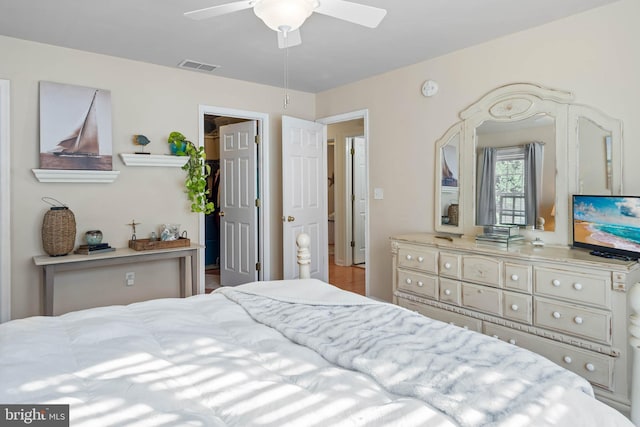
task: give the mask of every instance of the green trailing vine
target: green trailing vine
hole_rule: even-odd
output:
[[[168,138],[168,142],[172,147],[172,151],[178,156],[189,156],[188,160],[182,168],[187,172],[187,176],[185,180],[185,185],[187,196],[191,204],[191,211],[209,214],[213,212],[215,208],[214,203],[208,201],[207,196],[209,192],[207,188],[207,178],[210,174],[211,170],[209,165],[205,163],[206,157],[204,147],[197,147],[182,134],[179,132],[171,132]]]

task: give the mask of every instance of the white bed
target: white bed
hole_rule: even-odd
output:
[[[490,337],[431,320],[401,308],[348,293],[313,279],[287,281],[259,282],[183,299],[160,299],[130,305],[90,309],[53,317],[34,317],[0,324],[0,404],[70,404],[71,426],[373,426],[390,425],[438,427],[488,425],[513,426],[632,426],[624,416],[593,398],[588,383],[543,358]]]

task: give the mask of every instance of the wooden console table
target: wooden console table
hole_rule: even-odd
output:
[[[128,264],[135,264],[144,262],[168,259],[179,259],[180,277],[180,297],[185,298],[187,289],[187,281],[186,258],[190,257],[192,295],[197,294],[197,251],[201,246],[193,245],[186,247],[140,251],[127,248],[116,249],[115,251],[89,255],[71,254],[59,257],[44,256],[35,256],[33,259],[36,266],[42,267],[43,275],[44,315],[53,316],[55,273],[61,271],[68,271]]]

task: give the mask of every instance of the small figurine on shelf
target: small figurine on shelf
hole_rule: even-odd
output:
[[[138,145],[142,147],[141,151],[136,151],[135,154],[143,154],[147,155],[151,153],[149,153],[144,151],[144,147],[150,143],[151,142],[146,136],[142,135],[134,135],[134,137],[133,141],[135,145]]]
[[[161,232],[160,237],[162,241],[171,241],[180,239],[180,234],[179,230],[180,226],[179,224],[163,224],[161,228]]]
[[[132,233],[131,240],[136,240],[136,225],[138,225],[141,223],[136,223],[135,220],[132,220],[132,222],[126,225],[128,225],[132,227]]]

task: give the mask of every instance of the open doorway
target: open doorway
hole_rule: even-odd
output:
[[[327,191],[329,259],[329,282],[343,289],[367,295],[367,274],[366,270],[368,221],[367,217],[368,207],[368,187],[366,121],[366,112],[356,112],[351,114],[322,120],[327,124]]]
[[[268,221],[268,200],[261,200],[260,196],[268,185],[268,134],[268,115],[264,114],[216,107],[200,106],[200,144],[205,147],[206,161],[212,170],[208,181],[209,197],[216,207],[214,213],[200,217],[200,241],[206,245],[200,259],[200,292],[209,292],[217,286],[231,286],[256,280],[270,280],[269,256],[264,249],[264,242],[269,240],[269,230],[264,226]],[[231,195],[231,190],[239,192]]]
[[[205,292],[209,293],[218,287],[222,286],[222,281],[220,273],[221,257],[222,251],[226,246],[226,242],[221,239],[221,203],[220,193],[224,186],[220,186],[222,179],[220,164],[220,132],[222,127],[231,124],[244,122],[248,120],[243,118],[222,116],[210,114],[204,114],[204,143],[206,158],[206,163],[210,169],[210,174],[207,181],[208,201],[213,202],[215,207],[215,211],[205,216]]]

